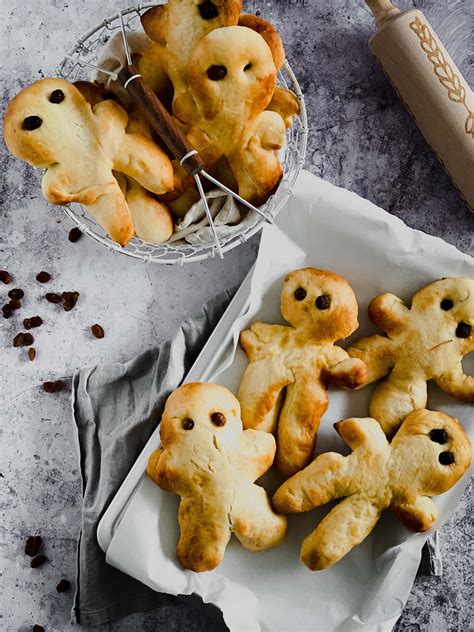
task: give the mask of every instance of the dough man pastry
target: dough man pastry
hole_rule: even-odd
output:
[[[350,335],[357,327],[358,308],[353,290],[345,279],[329,271],[307,268],[292,272],[285,277],[281,298],[281,313],[291,327],[254,322],[249,330],[241,333],[239,342],[249,358],[249,364],[244,373],[238,396],[242,409],[242,419],[246,428],[254,428],[277,434],[277,467],[287,477],[304,467],[311,459],[321,418],[328,406],[327,386],[329,382],[352,389],[363,383],[366,373],[363,361],[350,358],[342,348],[333,343]]]
[[[301,560],[311,570],[322,570],[337,562],[366,538],[375,526],[383,510],[390,508],[408,529],[420,532],[430,529],[436,520],[437,509],[430,497],[448,491],[461,477],[471,463],[471,446],[468,438],[457,421],[445,414],[422,409],[412,413],[406,418],[390,445],[378,422],[373,418],[343,420],[334,425],[344,442],[354,451],[346,457],[336,453],[325,453],[316,458],[310,465],[287,481],[278,489],[273,498],[273,504],[278,512],[305,512],[336,499],[345,498],[331,510],[312,533],[304,539],[301,549]]]
[[[395,433],[404,418],[413,410],[426,407],[427,401],[427,380],[433,380],[448,394],[467,403],[474,403],[474,377],[465,374],[461,363],[464,356],[474,350],[474,280],[465,278],[447,278],[435,282],[421,289],[413,296],[410,308],[401,299],[392,294],[383,294],[373,299],[368,308],[369,318],[385,332],[386,336],[376,335],[361,339],[348,349],[349,355],[362,359],[369,368],[365,385],[387,376],[377,387],[370,402],[370,414],[378,420],[389,438]]]
[[[173,187],[173,176],[171,163],[163,151],[142,135],[125,133],[129,116],[119,105],[111,100],[100,102],[92,109],[78,89],[63,79],[52,78],[41,80],[24,89],[12,100],[7,109],[4,122],[4,134],[6,143],[12,154],[37,168],[46,169],[42,185],[44,197],[52,204],[81,203],[89,207],[89,211],[114,240],[125,246],[133,234],[133,223],[130,211],[123,194],[113,174],[113,170],[127,174],[152,193],[161,194]]]
[[[238,185],[239,195],[257,205],[265,201],[281,179],[282,171],[277,152],[285,142],[285,122],[278,113],[265,110],[271,99],[275,89],[276,71],[271,52],[264,39],[256,32],[245,27],[233,26],[214,30],[204,37],[194,49],[188,65],[189,100],[186,108],[180,115],[184,123],[190,126],[186,136],[193,147],[197,149],[209,168],[222,157],[226,158]],[[178,197],[192,182],[182,167],[175,169],[175,190],[162,198],[166,201],[173,196]]]
[[[173,223],[171,215],[166,205],[157,200],[154,196],[132,178],[123,175],[117,172],[113,173],[125,197],[131,213],[135,234],[141,239],[153,244],[159,244],[169,239],[173,232]],[[94,106],[103,101],[109,99],[117,101],[117,96],[99,85],[84,80],[73,83],[90,105]],[[126,132],[130,134],[140,134],[154,142],[150,125],[140,111],[134,109],[129,115]]]
[[[252,551],[259,551],[280,543],[286,532],[286,518],[274,513],[266,491],[253,483],[271,467],[275,452],[275,440],[271,435],[253,430],[243,430],[238,400],[225,388],[215,384],[192,383],[179,387],[167,400],[160,428],[162,447],[150,456],[147,471],[151,479],[163,489],[180,495],[179,520],[181,534],[177,548],[177,555],[183,566],[197,572],[209,571],[220,564],[232,532],[236,535],[244,547]]]

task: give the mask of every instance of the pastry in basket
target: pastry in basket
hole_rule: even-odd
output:
[[[131,212],[135,235],[142,239],[153,244],[159,244],[169,239],[173,232],[173,223],[171,215],[166,205],[156,199],[153,195],[132,178],[117,172],[112,172],[119,184]],[[118,100],[115,95],[101,86],[88,81],[79,81],[74,84],[92,107],[107,99]],[[153,142],[150,126],[144,116],[138,111],[132,111],[129,116],[126,132],[130,134],[141,134]]]
[[[245,27],[233,26],[214,30],[204,37],[194,49],[188,65],[188,77],[189,93],[192,97],[187,110],[182,112],[182,120],[190,126],[186,135],[192,146],[197,149],[208,167],[216,163],[221,157],[225,157],[238,185],[238,193],[248,201],[257,205],[263,203],[277,186],[281,178],[282,171],[277,152],[285,142],[285,123],[278,113],[265,110],[271,99],[275,88],[276,72],[271,52],[264,39],[256,32]],[[175,190],[162,199],[176,197],[189,186],[192,181],[181,166],[175,169]]]
[[[241,332],[240,343],[250,362],[244,373],[238,396],[241,405],[244,426],[277,434],[276,465],[283,475],[289,476],[306,466],[312,457],[321,418],[328,406],[327,388],[330,382],[339,386],[354,388],[362,384],[366,373],[365,364],[360,360],[350,358],[346,352],[333,343],[349,336],[358,326],[358,309],[354,292],[346,280],[332,272],[311,268],[293,271],[286,276],[281,296],[281,313],[290,326],[273,325],[257,322],[252,324],[250,330]]]
[[[275,441],[271,435],[253,430],[243,430],[238,400],[225,388],[214,384],[192,383],[179,387],[167,400],[160,428],[162,447],[150,456],[147,470],[151,479],[163,489],[181,496],[179,511],[180,538],[177,548],[177,555],[183,566],[197,572],[213,570],[221,561],[232,533],[236,535],[244,547],[252,551],[259,551],[280,543],[286,532],[286,517],[274,513],[266,490],[253,483],[271,467],[275,452]]]
[[[166,155],[155,145],[142,135],[125,133],[129,115],[113,100],[102,101],[92,108],[76,87],[63,79],[51,78],[41,80],[24,89],[12,100],[7,109],[4,121],[4,136],[7,145],[12,154],[37,168],[47,169],[42,182],[43,194],[49,202],[56,204],[81,203],[88,206],[90,212],[111,238],[123,245],[133,236],[133,220],[124,196],[112,172],[114,170],[131,177],[148,190],[158,194],[163,193],[173,187],[172,165]]]
[[[187,100],[187,64],[195,47],[203,37],[213,30],[225,26],[236,25],[242,8],[242,0],[218,0],[201,2],[196,0],[170,0],[167,4],[155,6],[143,14],[141,21],[145,32],[152,41],[139,60],[138,67],[146,83],[159,95],[166,91],[167,81],[171,80],[174,89],[173,110],[179,116],[181,100]]]
[[[322,570],[337,562],[369,535],[378,521],[383,510],[390,508],[406,527],[414,531],[423,532],[431,528],[437,518],[437,509],[430,497],[443,493],[453,487],[471,464],[471,444],[459,423],[444,413],[422,409],[409,414],[390,444],[387,440],[378,422],[373,418],[343,420],[334,425],[344,442],[352,449],[352,454],[345,456],[335,453],[326,453],[319,456],[307,467],[285,482],[274,495],[273,504],[276,510],[289,513],[307,511],[336,499],[344,499],[331,510],[312,533],[304,539],[301,549],[301,560],[311,570]]]
[[[369,318],[386,333],[361,339],[348,349],[349,355],[362,359],[368,367],[366,384],[387,376],[377,387],[370,401],[370,414],[380,422],[385,433],[390,437],[395,433],[404,418],[413,410],[426,407],[427,401],[427,381],[433,380],[448,394],[467,403],[474,403],[474,377],[465,374],[462,365],[463,357],[474,350],[474,280],[466,278],[447,278],[435,282],[419,290],[413,297],[410,308],[394,294],[383,294],[373,299],[368,308]]]

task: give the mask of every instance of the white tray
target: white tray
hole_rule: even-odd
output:
[[[243,314],[248,306],[252,273],[254,268],[252,267],[215,328],[186,377],[184,383],[208,380],[231,341],[232,336],[230,330],[231,325],[239,316]],[[141,453],[129,472],[100,521],[97,530],[97,537],[100,547],[106,553],[114,534],[127,507],[146,472],[146,466],[149,458],[160,442],[158,424]]]

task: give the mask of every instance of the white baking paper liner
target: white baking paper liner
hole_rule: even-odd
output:
[[[250,553],[232,537],[222,564],[215,571],[199,574],[183,569],[176,558],[178,497],[161,490],[145,476],[116,529],[107,553],[108,562],[158,591],[176,594],[196,594],[219,607],[230,630],[238,632],[348,632],[357,631],[384,632],[392,629],[406,602],[418,567],[422,547],[427,535],[409,533],[390,512],[386,512],[370,536],[337,564],[323,572],[310,572],[299,560],[299,549],[302,541],[333,504],[302,514],[290,515],[287,537],[282,545],[260,553]],[[418,288],[442,277],[453,276],[474,277],[474,260],[441,240],[408,228],[404,223],[366,200],[303,171],[295,187],[293,196],[274,226],[265,226],[253,278],[249,310],[234,324],[234,347],[229,348],[213,380],[236,391],[247,360],[236,344],[239,331],[255,320],[283,323],[279,310],[279,298],[283,276],[289,271],[304,266],[320,267],[335,271],[348,279],[358,296],[361,326],[351,340],[377,331],[367,318],[367,305],[375,295],[388,290],[408,300]],[[373,386],[356,392],[330,388],[330,407],[322,419],[316,454],[331,450],[349,452],[332,427],[333,422],[349,416],[368,416],[368,401]],[[430,386],[428,406],[460,418],[474,444],[472,408],[445,395],[435,386]],[[469,473],[449,492],[435,499],[439,512],[436,528],[443,523],[455,507],[469,480]],[[272,493],[278,483],[277,474],[268,473],[261,482]],[[474,364],[472,355],[464,361],[465,369],[472,374]]]

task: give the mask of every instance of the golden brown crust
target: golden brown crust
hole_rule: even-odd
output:
[[[366,538],[375,526],[383,510],[390,508],[409,529],[426,532],[436,521],[436,507],[430,497],[447,491],[459,480],[470,465],[472,449],[468,438],[457,421],[442,413],[423,409],[410,413],[389,445],[376,419],[347,419],[335,424],[336,429],[353,451],[348,457],[328,452],[316,458],[311,464],[288,480],[278,489],[273,498],[273,505],[277,511],[288,512],[308,511],[335,499],[343,498],[304,540],[301,549],[301,560],[311,570],[322,570],[335,563]]]
[[[271,51],[275,66],[278,71],[281,68],[285,60],[285,53],[282,41],[280,35],[273,25],[262,18],[258,16],[250,14],[241,14],[237,25],[246,27],[260,34],[266,42]]]
[[[149,477],[166,491],[173,491],[181,496],[179,514],[180,538],[176,552],[183,566],[197,572],[212,570],[221,562],[232,532],[248,550],[258,551],[280,543],[286,533],[286,518],[274,513],[265,490],[252,483],[271,467],[276,448],[273,436],[254,430],[243,431],[238,400],[226,389],[214,384],[190,383],[179,388],[168,397],[160,428],[162,446],[149,459],[147,470]]]
[[[384,294],[373,299],[369,306],[369,315],[372,321],[387,333],[386,338],[379,335],[362,339],[351,346],[347,351],[351,356],[362,359],[369,367],[366,384],[388,375],[377,387],[371,399],[370,413],[380,421],[388,437],[393,435],[407,414],[416,409],[425,407],[427,402],[427,381],[434,380],[446,393],[468,403],[474,403],[474,377],[465,374],[461,366],[462,357],[474,350],[474,280],[465,278],[446,278],[424,287],[413,296],[411,308],[407,307],[400,298],[392,294]]]
[[[356,299],[352,289],[345,279],[329,271],[307,268],[289,273],[285,278],[281,298],[281,311],[291,327],[253,323],[250,330],[240,333],[240,344],[250,360],[241,382],[238,397],[242,407],[242,417],[245,428],[256,428],[277,434],[277,468],[286,476],[290,476],[307,464],[311,458],[321,418],[328,406],[327,388],[329,381],[350,388],[358,387],[365,379],[365,366],[362,361],[350,358],[344,350],[334,345],[335,341],[348,336],[356,329],[358,311]]]
[[[267,107],[268,110],[277,112],[281,116],[284,121],[286,128],[290,128],[292,125],[292,120],[293,116],[300,114],[300,104],[298,98],[291,91],[276,85],[274,93],[270,102]]]

